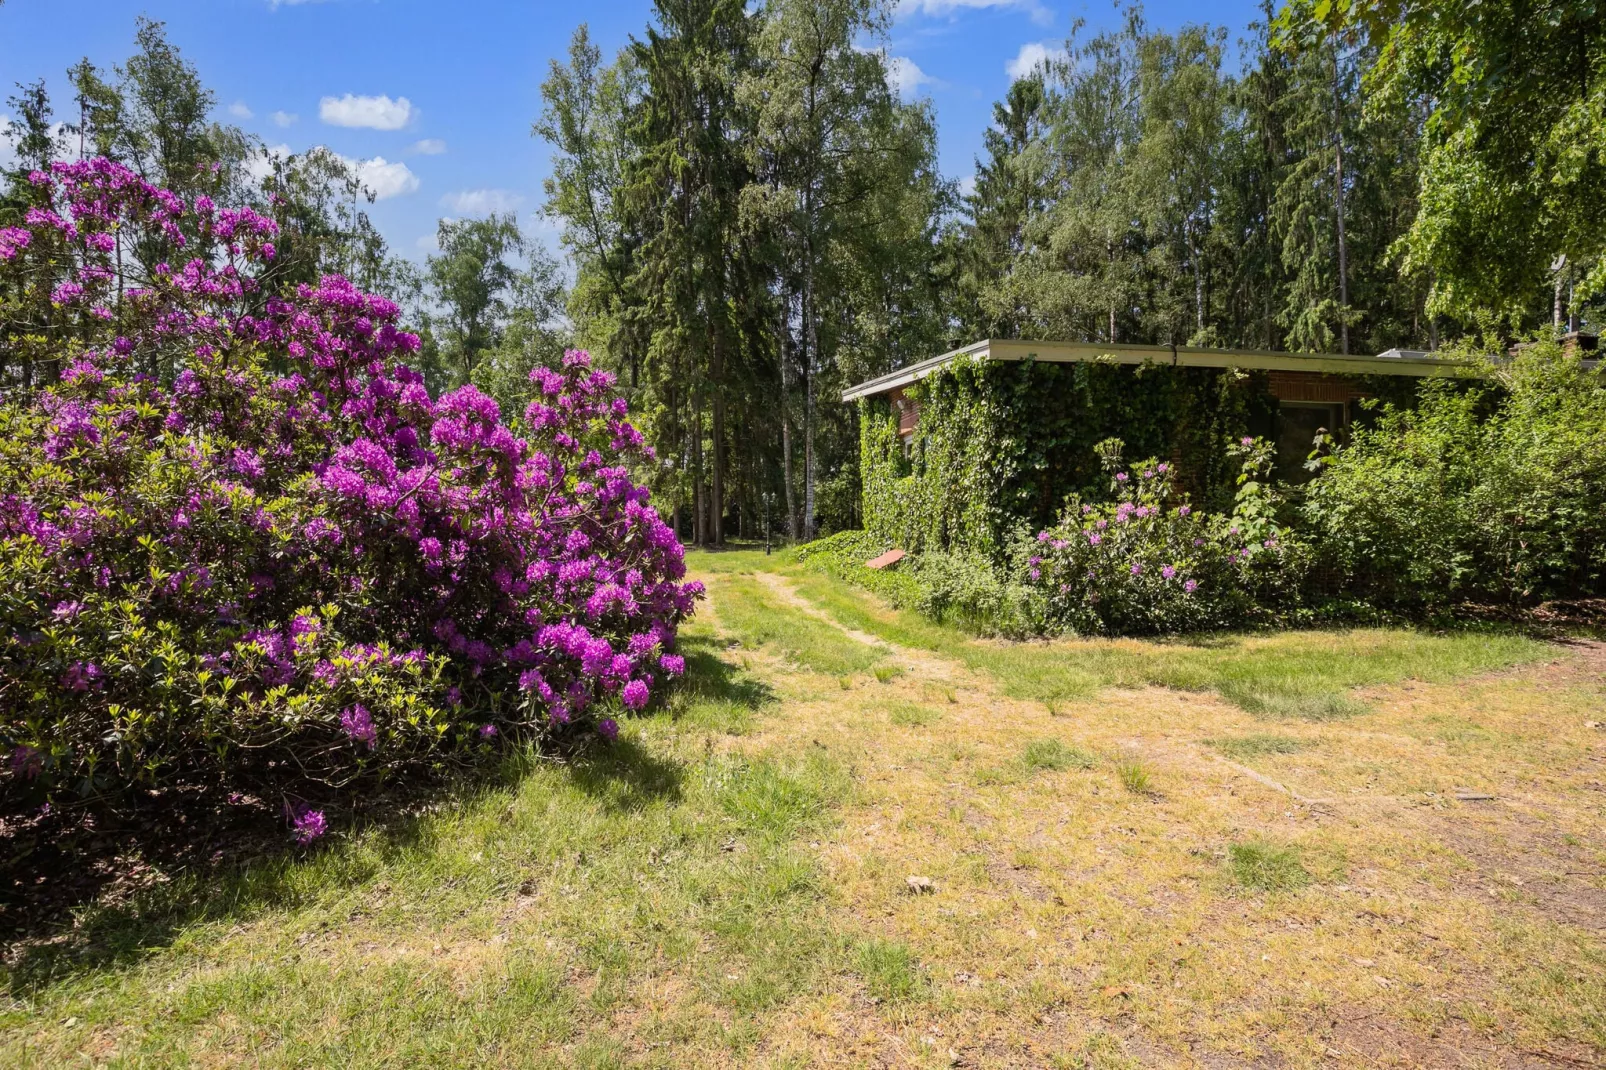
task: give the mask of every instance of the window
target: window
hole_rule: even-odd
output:
[[[1336,403],[1300,402],[1282,401],[1279,406],[1276,437],[1276,475],[1286,483],[1305,483],[1314,475],[1304,467],[1313,448],[1316,435],[1323,430],[1341,436],[1347,423],[1345,404]]]

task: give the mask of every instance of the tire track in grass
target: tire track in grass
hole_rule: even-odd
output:
[[[866,671],[886,656],[886,648],[848,635],[833,622],[820,617],[786,611],[790,607],[780,601],[769,585],[750,573],[712,573],[705,578],[709,591],[709,598],[722,631],[750,649],[768,647],[782,654],[785,659],[803,668],[828,675],[844,675]]]

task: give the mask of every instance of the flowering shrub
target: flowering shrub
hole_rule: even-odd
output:
[[[224,211],[202,198],[189,205],[103,159],[31,175],[39,201],[23,228],[0,233],[0,344],[11,346],[29,330],[19,309],[39,309],[41,280],[54,277],[45,315],[72,325],[54,385],[0,402],[0,744],[11,757],[0,774],[0,797],[70,788],[86,794],[187,779],[285,786],[307,778],[328,783],[484,751],[503,739],[591,729],[613,736],[612,710],[641,708],[685,663],[673,653],[677,624],[693,611],[701,585],[685,581],[681,548],[625,465],[651,456],[604,373],[579,352],[531,374],[533,401],[513,425],[473,386],[433,399],[406,363],[419,339],[397,328],[398,307],[334,277],[278,295],[259,284],[273,255],[274,224],[249,210]],[[121,268],[129,249],[159,240],[189,258],[132,275]],[[290,815],[298,840],[316,839],[325,828],[323,812],[297,807]]]
[[[1072,496],[1057,526],[1040,532],[1018,555],[1027,578],[1041,594],[1043,623],[1049,631],[1069,630],[1084,634],[1148,634],[1220,627],[1252,619],[1263,608],[1292,598],[1307,555],[1302,545],[1277,521],[1278,500],[1264,479],[1273,464],[1270,445],[1247,437],[1229,451],[1243,463],[1235,509],[1231,515],[1206,514],[1193,508],[1177,490],[1172,465],[1152,459],[1128,468],[1121,466],[1119,440],[1101,442],[1098,451],[1109,476],[1112,501],[1087,504]]]

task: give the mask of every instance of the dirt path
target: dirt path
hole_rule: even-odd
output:
[[[1050,714],[1042,704],[1002,696],[994,679],[941,656],[842,627],[851,639],[887,650],[900,674],[885,682],[856,676],[848,686],[776,667],[787,701],[751,744],[777,750],[822,746],[852,763],[858,789],[820,853],[844,928],[906,949],[920,963],[921,997],[884,1005],[853,989],[787,1016],[770,1043],[776,1051],[806,1049],[833,1065],[950,1066],[1305,1065],[1588,1066],[1600,1053],[1585,1042],[1606,1005],[1606,962],[1593,935],[1606,917],[1601,792],[1574,771],[1606,756],[1581,747],[1560,762],[1546,729],[1582,719],[1593,677],[1556,682],[1549,703],[1536,710],[1532,696],[1545,668],[1444,685],[1374,689],[1375,714],[1317,726],[1268,724],[1209,694],[1111,689]],[[1205,741],[1274,730],[1309,740],[1298,753],[1240,762],[1219,757]],[[1243,847],[1297,859],[1289,891],[1270,891],[1241,882]],[[781,575],[757,573],[778,604],[841,628]],[[1422,784],[1498,783],[1497,799],[1463,804]]]

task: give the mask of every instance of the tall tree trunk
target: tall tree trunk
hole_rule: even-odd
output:
[[[1566,303],[1564,299],[1565,279],[1567,260],[1566,254],[1561,254],[1554,259],[1551,266],[1553,274],[1553,327],[1558,330],[1563,326]]]
[[[1117,330],[1115,292],[1112,277],[1111,299],[1108,311],[1108,340],[1111,345],[1118,343]],[[1106,241],[1107,262],[1113,275],[1115,260],[1113,242]]]
[[[811,541],[815,535],[815,489],[816,467],[815,434],[815,376],[818,340],[814,302],[811,240],[805,261],[802,311],[804,384],[805,388],[803,538]]]
[[[779,359],[781,383],[780,418],[782,442],[784,493],[789,540],[794,543],[799,541],[799,516],[796,502],[792,436],[789,414],[790,384],[790,368],[792,357],[790,314],[792,294],[783,286],[782,293],[779,340]]]
[[[708,540],[706,498],[703,467],[701,398],[699,398],[694,409],[691,425],[691,449],[693,492],[693,517],[694,541],[698,546],[706,545]]]
[[[1349,344],[1347,272],[1347,249],[1345,227],[1344,182],[1344,148],[1342,124],[1342,103],[1339,58],[1339,43],[1335,35],[1333,46],[1333,85],[1335,156],[1335,203],[1340,314],[1341,354],[1349,354]]]
[[[725,391],[723,379],[725,332],[721,324],[716,326],[713,342],[712,379],[713,383],[712,412],[712,489],[710,502],[711,540],[716,545],[724,545],[723,515],[725,502],[724,479],[724,418],[725,414],[724,397]]]
[[[1200,252],[1190,235],[1189,241],[1190,257],[1193,264],[1194,282],[1196,309],[1196,332],[1202,334],[1205,328],[1204,300],[1204,279]]]

